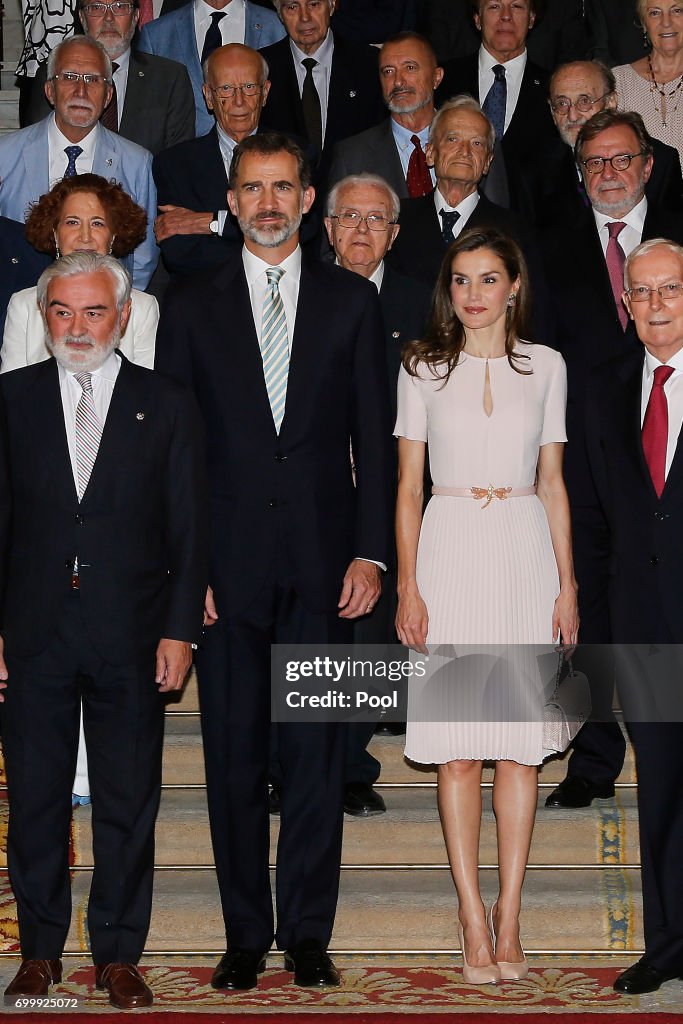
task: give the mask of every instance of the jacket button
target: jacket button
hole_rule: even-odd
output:
[[[75,517],[75,521],[77,525],[84,525],[84,516],[80,514],[76,514]]]
[[[271,499],[268,504],[270,508],[275,508],[278,504],[276,499]]]
[[[279,462],[283,462],[287,460],[287,456],[281,453],[277,453],[275,456],[275,460]]]
[[[650,560],[650,564],[653,566],[657,566],[659,564],[659,560],[657,556],[652,556]]]

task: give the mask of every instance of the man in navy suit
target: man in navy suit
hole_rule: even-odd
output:
[[[213,118],[204,101],[202,65],[214,49],[229,43],[242,43],[254,49],[263,48],[283,38],[285,32],[276,14],[247,0],[191,0],[178,9],[145,25],[140,34],[138,49],[183,63],[189,73],[195,100],[195,134],[201,137],[213,128]]]
[[[140,206],[147,211],[148,223],[146,238],[128,260],[135,287],[144,291],[158,262],[158,250],[154,241],[153,222],[156,211],[156,193],[151,170],[152,158],[150,153],[100,125],[99,118],[112,97],[112,71],[110,57],[98,42],[77,37],[62,43],[52,51],[48,63],[46,94],[55,111],[38,123],[0,138],[0,215],[24,222],[28,207],[62,177],[91,171],[108,179],[115,178]]]
[[[207,632],[198,668],[212,840],[229,947],[213,974],[212,985],[222,990],[254,988],[273,940],[274,922],[269,870],[269,810],[268,781],[271,717],[270,647],[274,643],[342,643],[350,641],[352,620],[373,610],[380,592],[380,563],[389,564],[391,546],[392,442],[382,329],[375,286],[327,262],[302,260],[298,225],[314,198],[304,151],[282,134],[261,133],[241,141],[232,159],[228,200],[246,239],[242,251],[217,271],[180,282],[167,296],[158,332],[157,368],[191,384],[206,424],[212,513],[210,585],[206,605]],[[278,756],[282,769],[282,797],[276,873],[277,943],[297,984],[314,987],[340,983],[327,951],[335,916],[341,859],[345,734],[342,723],[277,723]],[[351,446],[356,467],[355,485],[350,456]]]
[[[191,644],[199,641],[207,573],[204,443],[196,407],[185,389],[127,361],[116,350],[130,314],[130,277],[115,258],[80,252],[59,259],[41,274],[37,294],[53,358],[0,377],[0,626],[0,674],[3,704],[3,746],[9,792],[8,867],[17,906],[22,965],[5,993],[8,998],[44,998],[62,976],[61,957],[72,913],[68,852],[71,818],[71,785],[75,769],[82,701],[92,790],[93,874],[88,909],[88,930],[97,987],[108,991],[111,1004],[123,1010],[150,1005],[153,995],[137,970],[149,927],[154,867],[154,827],[160,797],[164,693],[180,688],[191,661]]]

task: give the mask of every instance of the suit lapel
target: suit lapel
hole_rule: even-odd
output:
[[[617,373],[618,381],[615,393],[615,403],[612,415],[612,425],[618,437],[622,438],[623,447],[650,491],[656,497],[649,470],[645,458],[642,445],[641,416],[642,388],[642,379],[644,355],[643,351],[619,367]]]
[[[76,489],[67,438],[63,407],[60,390],[58,366],[53,357],[41,364],[34,394],[34,403],[30,421],[36,437],[35,450],[47,465],[47,470],[54,481],[57,490],[67,502],[73,500],[76,495]],[[45,438],[51,438],[51,444],[45,444]]]
[[[23,158],[26,177],[26,181],[31,182],[31,188],[36,197],[49,191],[49,153],[47,127],[46,122],[41,122],[42,130],[36,132],[36,137],[25,144],[23,151]]]
[[[183,56],[183,62],[186,66],[190,77],[193,83],[198,83],[199,92],[201,93],[201,85],[203,78],[196,42],[196,37],[194,23],[194,4],[188,3],[181,9],[183,17],[179,17],[175,27],[178,50]]]
[[[310,368],[315,365],[315,360],[320,357],[324,326],[322,321],[316,293],[315,275],[312,268],[303,261],[302,265],[294,333],[291,346],[285,411],[280,433],[291,427],[293,415],[297,409],[306,407],[310,381]]]
[[[124,138],[129,137],[131,128],[130,124],[144,107],[146,91],[145,72],[141,61],[135,50],[131,49],[129,59],[129,68],[125,93],[124,104],[119,131]]]
[[[115,146],[115,136],[100,125],[97,130],[97,138],[93,160],[93,172],[106,178],[119,177],[121,172],[119,171],[120,155]]]
[[[147,409],[140,387],[141,380],[133,370],[132,365],[125,357],[121,356],[121,364],[104,425],[98,452],[88,484],[82,498],[83,503],[103,484],[114,467],[130,461],[131,454],[141,450],[141,431],[148,429],[149,421],[145,422]]]

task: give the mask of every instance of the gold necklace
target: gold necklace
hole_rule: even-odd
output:
[[[658,84],[655,77],[650,54],[647,57],[649,73],[651,81],[650,88],[650,92],[655,110],[661,117],[663,127],[667,128],[669,117],[673,118],[678,110],[681,98],[681,90],[683,87],[683,73],[670,93],[666,92],[663,86]],[[669,116],[669,112],[667,101],[672,99],[675,96],[675,104]],[[661,103],[659,107],[654,93],[658,93],[661,98]]]

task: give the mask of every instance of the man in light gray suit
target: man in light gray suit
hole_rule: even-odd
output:
[[[156,211],[156,191],[151,171],[151,153],[109,131],[99,124],[99,118],[112,97],[112,71],[110,58],[100,43],[78,37],[62,43],[52,51],[48,64],[46,94],[55,111],[38,123],[0,138],[0,214],[23,223],[29,205],[49,190],[58,179],[80,173],[92,172],[120,182],[123,187],[148,214],[147,237],[128,259],[134,286],[144,291],[159,260],[153,233],[153,224]]]
[[[329,179],[330,187],[347,176],[367,172],[381,176],[401,198],[418,197],[430,193],[436,184],[433,171],[428,168],[424,152],[434,111],[434,92],[443,77],[443,69],[438,67],[434,51],[426,39],[414,32],[403,32],[389,38],[382,47],[379,56],[379,75],[384,99],[391,115],[385,122],[339,142],[335,148]]]
[[[204,100],[202,62],[218,47],[236,41],[257,50],[281,40],[287,33],[275,12],[245,0],[193,0],[178,9],[146,24],[141,32],[138,46],[139,50],[169,58],[185,65],[192,83],[195,102],[195,134],[202,137],[214,127],[214,119]]]

